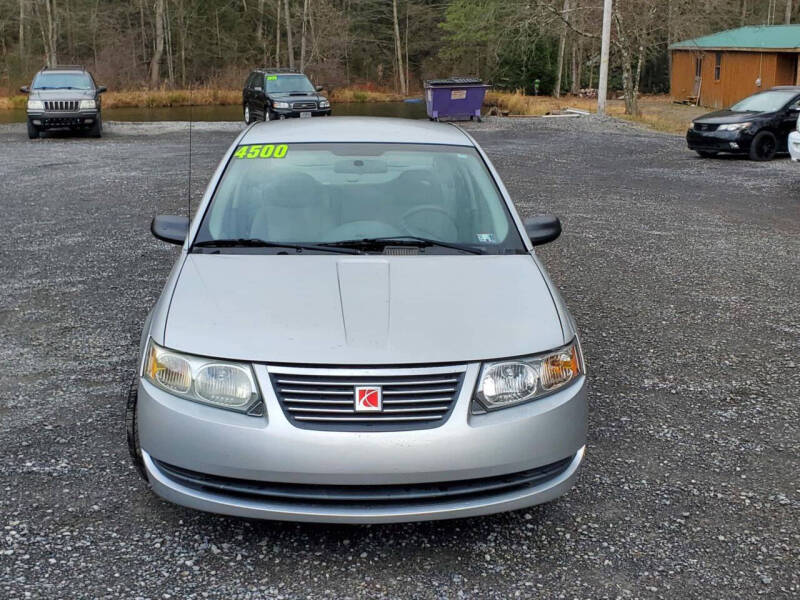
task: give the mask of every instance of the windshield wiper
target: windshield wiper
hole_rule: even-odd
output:
[[[364,253],[356,249],[340,248],[334,248],[323,245],[273,242],[256,238],[236,238],[234,239],[206,240],[194,243],[192,247],[205,248],[242,248],[246,247],[255,248],[259,247],[268,248],[288,248],[298,250],[311,250],[334,253],[347,254],[360,254]]]
[[[484,250],[461,244],[445,242],[433,239],[418,236],[408,235],[396,236],[366,238],[324,243],[319,244],[325,246],[359,248],[373,248],[377,246],[398,245],[425,247],[429,247],[433,246],[447,248],[463,252],[477,255],[486,253]]]

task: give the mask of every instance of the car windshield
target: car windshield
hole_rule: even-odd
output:
[[[773,90],[759,93],[744,99],[732,106],[730,110],[738,112],[754,111],[755,112],[775,112],[782,108],[798,94],[798,91],[788,90]]]
[[[86,73],[70,73],[46,72],[37,74],[33,83],[33,89],[69,89],[88,90],[93,89],[92,80]]]
[[[315,92],[315,88],[305,75],[300,75],[295,74],[291,75],[266,75],[266,90],[268,93]]]
[[[503,199],[483,160],[474,148],[458,146],[378,143],[302,143],[298,144],[241,145],[237,148],[210,203],[194,242],[208,246],[222,240],[259,241],[278,243],[351,245],[366,251],[384,252],[384,248],[358,246],[358,241],[392,238],[391,245],[412,244],[427,241],[425,253],[453,254],[462,251],[483,254],[517,253],[526,251]]]

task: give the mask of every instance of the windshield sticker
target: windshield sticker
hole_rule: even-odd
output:
[[[281,159],[285,157],[288,151],[288,146],[284,144],[275,145],[271,144],[262,145],[257,143],[256,145],[244,145],[239,147],[233,156],[238,159]]]
[[[476,233],[477,238],[480,243],[492,243],[492,244],[496,243],[496,238],[494,234],[490,233]]]
[[[277,80],[278,78],[278,76],[276,75],[270,75],[265,78],[269,81],[273,80]]]

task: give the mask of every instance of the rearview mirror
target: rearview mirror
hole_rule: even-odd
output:
[[[19,88],[21,92],[26,94],[30,93],[30,88],[27,86],[23,86]]]
[[[103,93],[107,91],[107,87],[105,86],[99,86],[97,89],[97,93]]]
[[[189,229],[189,218],[185,216],[159,215],[152,220],[151,227],[152,234],[158,239],[169,243],[181,245],[185,242]]]
[[[547,215],[542,215],[528,218],[524,220],[524,224],[526,232],[534,246],[548,243],[558,238],[562,231],[561,223],[558,217]]]

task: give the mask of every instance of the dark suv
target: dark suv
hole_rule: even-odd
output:
[[[97,86],[91,74],[82,66],[59,66],[57,67],[45,67],[36,74],[30,87],[26,86],[20,88],[23,93],[29,94],[27,105],[27,127],[29,138],[33,139],[38,138],[41,131],[52,129],[68,129],[86,131],[93,137],[100,137],[102,133],[101,102],[100,95],[108,89],[104,86]]]
[[[296,117],[329,116],[331,112],[329,101],[318,93],[323,87],[313,86],[307,76],[295,71],[284,69],[257,69],[250,74],[243,90],[243,114],[245,122],[249,124],[257,120],[272,120]]]

